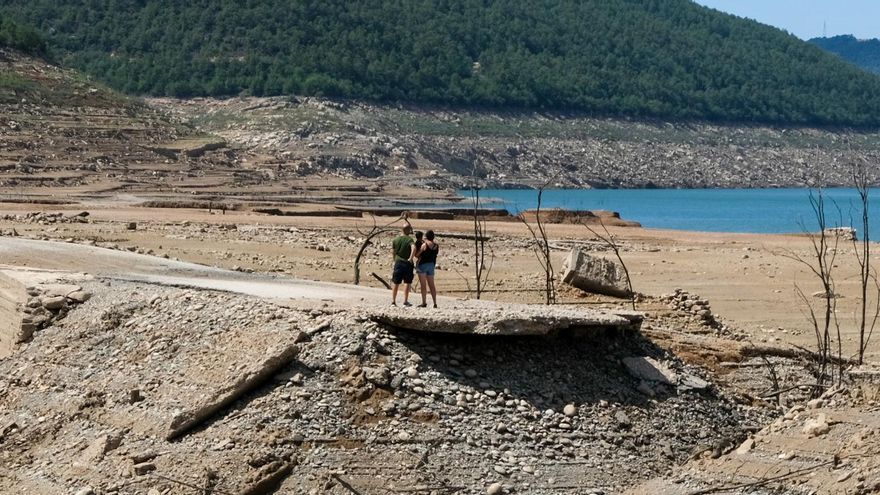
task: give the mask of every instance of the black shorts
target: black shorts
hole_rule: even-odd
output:
[[[410,284],[413,282],[414,276],[414,265],[408,262],[396,261],[393,268],[392,279],[392,283],[397,284],[403,283]]]

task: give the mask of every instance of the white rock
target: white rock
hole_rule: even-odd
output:
[[[815,419],[810,419],[806,421],[803,430],[804,434],[811,438],[822,435],[830,431],[830,425],[828,424],[827,417],[824,413],[820,413]]]
[[[678,380],[676,373],[661,363],[649,357],[630,357],[622,359],[622,361],[628,372],[635,378],[650,381],[662,383],[669,385],[674,385]]]
[[[735,453],[739,455],[743,455],[749,453],[753,448],[755,443],[754,438],[749,437],[736,449]]]

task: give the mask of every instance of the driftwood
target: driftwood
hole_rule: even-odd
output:
[[[723,492],[731,492],[748,488],[755,488],[759,487],[794,476],[798,474],[814,471],[825,466],[835,464],[836,460],[829,460],[819,464],[788,472],[774,477],[762,479],[754,482],[710,488],[691,492],[687,495],[704,495]]]
[[[742,346],[739,350],[740,354],[745,357],[753,357],[770,356],[793,359],[796,358],[805,358],[813,360],[820,358],[819,353],[802,347],[793,345],[789,346],[785,346],[754,344]],[[856,364],[856,360],[845,358],[839,358],[835,356],[829,356],[827,362],[837,364]]]
[[[356,495],[363,495],[362,492],[358,491],[352,484],[345,480],[339,475],[335,473],[331,474],[331,475],[340,485],[348,490],[352,493]]]
[[[313,336],[331,327],[331,322],[328,320],[323,320],[314,326],[306,330],[306,335]]]
[[[191,488],[197,491],[197,493],[208,493],[209,489],[192,484],[188,482],[169,477],[163,475],[152,473],[152,476],[162,480],[177,484],[184,487]],[[209,492],[218,495],[234,495],[230,492],[226,492],[215,488],[211,488]]]
[[[823,389],[827,388],[827,385],[817,384],[798,384],[780,390],[776,390],[767,394],[758,397],[765,400],[777,397],[785,393],[802,388]]]
[[[445,491],[451,491],[457,493],[468,488],[463,486],[449,486],[439,485],[437,486],[431,486],[408,488],[396,488],[392,489],[393,492],[398,493],[418,493],[422,492]]]
[[[283,480],[289,476],[293,469],[293,463],[285,462],[252,485],[239,492],[239,495],[268,495],[275,492]]]
[[[376,273],[371,271],[371,275],[388,289],[390,290],[392,288],[390,284],[382,277]]]
[[[492,238],[488,236],[476,236],[472,234],[448,233],[435,233],[438,238],[454,239],[476,241],[487,242]]]

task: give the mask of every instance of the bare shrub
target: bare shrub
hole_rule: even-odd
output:
[[[527,228],[534,242],[533,249],[544,272],[544,285],[545,303],[548,305],[555,304],[557,300],[556,279],[551,256],[550,247],[545,227],[542,218],[542,214],[541,210],[544,190],[548,187],[552,179],[546,182],[538,189],[535,226],[531,225],[524,215],[520,214],[518,218]]]

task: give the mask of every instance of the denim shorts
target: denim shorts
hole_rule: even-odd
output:
[[[436,262],[429,262],[427,263],[423,263],[418,265],[416,270],[419,274],[423,274],[427,276],[431,276],[431,277],[435,276],[435,270]]]

